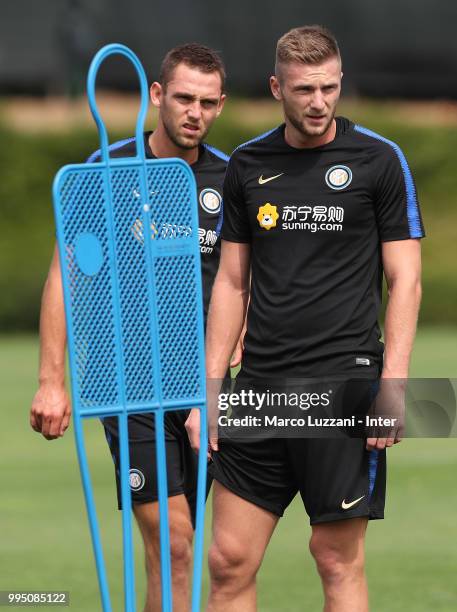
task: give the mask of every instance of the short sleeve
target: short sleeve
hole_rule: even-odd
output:
[[[251,234],[248,216],[239,173],[239,169],[236,158],[232,157],[228,165],[224,181],[223,192],[223,212],[221,236],[224,240],[241,243],[251,243]]]
[[[380,241],[390,241],[414,238],[421,238],[425,236],[415,184],[406,157],[396,143],[389,143],[383,151],[382,157],[377,165],[378,171],[375,199],[376,213]]]

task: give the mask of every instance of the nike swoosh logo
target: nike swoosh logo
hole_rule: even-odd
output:
[[[344,499],[341,505],[342,509],[346,510],[352,507],[359,502],[366,496],[364,495],[359,498],[353,501],[348,503],[347,504],[345,500]]]
[[[259,178],[257,182],[261,185],[273,180],[283,175],[285,173],[280,173],[280,174],[270,177],[264,179],[262,174]]]

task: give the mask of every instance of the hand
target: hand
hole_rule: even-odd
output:
[[[208,444],[208,458],[211,458],[211,453],[219,451],[218,442],[218,428],[219,406],[219,392],[223,381],[219,379],[207,379],[207,410],[208,432],[209,441]],[[185,426],[191,446],[197,453],[200,448],[200,421],[201,415],[199,409],[193,408],[190,412],[185,424]]]
[[[394,423],[390,425],[378,424],[368,428],[369,432],[366,445],[366,450],[381,450],[385,448],[401,442],[404,431],[405,413],[405,379],[385,378],[381,378],[379,391],[367,415],[371,419],[390,419]]]
[[[207,379],[207,415],[208,427],[209,447],[211,452],[218,452],[219,448],[218,444],[219,438],[219,395],[222,384],[222,379]]]
[[[198,453],[200,446],[200,409],[192,408],[185,423],[185,428],[192,448]]]
[[[191,446],[195,452],[199,453],[200,447],[200,410],[195,408],[190,411],[188,418],[185,423],[185,427]],[[207,453],[208,460],[211,457],[210,453],[208,448]]]
[[[246,325],[244,325],[241,333],[230,362],[230,367],[233,368],[237,366],[241,363],[242,357],[244,350],[244,339],[246,331]]]
[[[33,400],[30,415],[30,424],[34,431],[40,433],[48,440],[52,440],[63,436],[69,425],[71,414],[71,403],[65,387],[60,385],[41,384]]]

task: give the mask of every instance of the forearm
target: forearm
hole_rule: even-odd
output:
[[[230,281],[219,273],[215,278],[208,318],[206,340],[206,361],[207,377],[216,379],[224,377],[228,367],[230,359],[240,336],[243,327],[249,296],[249,286],[234,287]]]
[[[40,351],[39,384],[50,384],[63,385],[65,378],[65,357],[66,335],[64,306],[58,254],[56,249],[43,292],[40,319]]]
[[[412,278],[394,280],[390,286],[388,302],[386,311],[384,332],[385,346],[383,377],[388,378],[407,378],[410,360],[415,334],[421,298],[421,288],[420,279]]]

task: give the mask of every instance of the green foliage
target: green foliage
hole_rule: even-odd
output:
[[[0,328],[7,331],[37,329],[40,297],[53,248],[54,232],[51,192],[53,176],[63,164],[84,161],[91,152],[99,147],[95,128],[54,134],[25,134],[13,132],[0,125],[0,190],[2,238],[2,256],[0,260]],[[423,245],[424,260],[422,322],[457,323],[457,289],[455,233],[457,218],[455,199],[457,192],[457,176],[453,164],[457,142],[457,127],[428,125],[425,117],[422,125],[404,124],[383,105],[369,104],[344,110],[355,120],[397,142],[406,153],[417,184],[427,235]],[[234,102],[214,125],[210,140],[213,145],[229,153],[239,144],[277,124],[279,114],[265,118],[265,124],[249,121],[249,116],[245,114],[245,105]],[[109,134],[112,141],[129,136],[126,132]]]
[[[2,256],[0,260],[0,292],[2,296],[0,308],[0,327],[8,331],[18,329],[36,329],[37,325],[41,292],[49,264],[55,236],[51,195],[52,179],[59,167],[67,163],[83,161],[98,143],[94,134],[81,132],[58,135],[25,135],[11,132],[0,128],[0,137],[2,144],[0,151],[0,189],[2,240]]]

